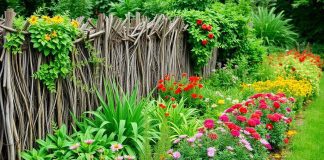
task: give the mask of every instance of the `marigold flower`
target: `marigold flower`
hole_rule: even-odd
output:
[[[45,35],[45,40],[48,41],[52,40],[51,39],[50,35],[48,34]]]
[[[54,31],[51,33],[51,37],[57,37],[57,33],[58,32]]]
[[[63,22],[64,21],[63,17],[59,16],[55,16],[50,20],[54,23],[59,24]]]
[[[28,22],[32,25],[36,24],[39,18],[36,16],[32,15],[28,20]]]

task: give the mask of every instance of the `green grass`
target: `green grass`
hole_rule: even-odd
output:
[[[290,150],[287,154],[286,160],[323,160],[324,158],[324,100],[324,77],[322,77],[320,87],[320,95],[316,98],[314,100],[306,109],[302,114],[304,118],[300,126],[297,125],[297,133],[292,139],[290,146]]]

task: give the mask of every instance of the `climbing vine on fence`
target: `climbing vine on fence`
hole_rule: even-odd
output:
[[[56,16],[52,17],[44,16],[40,17],[36,16],[31,16],[28,20],[31,25],[28,30],[30,34],[31,40],[33,47],[50,59],[48,63],[41,65],[39,70],[34,74],[34,77],[42,81],[47,87],[51,92],[55,92],[55,83],[58,78],[61,77],[65,78],[70,72],[72,68],[71,62],[69,54],[73,47],[73,41],[77,36],[79,32],[78,27],[78,22],[74,20],[70,21],[69,17],[61,16]]]
[[[22,17],[17,17],[19,18],[15,18],[13,22],[13,27],[18,31],[15,33],[8,33],[5,38],[6,38],[6,43],[4,44],[4,48],[8,49],[12,54],[18,54],[22,53],[22,46],[25,40],[25,37],[22,32],[21,32],[23,28],[24,18]]]

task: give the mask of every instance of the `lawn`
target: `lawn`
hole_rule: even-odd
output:
[[[286,159],[289,160],[303,159],[304,160],[317,160],[324,159],[324,154],[323,150],[324,146],[324,132],[323,127],[324,129],[324,118],[323,120],[324,112],[324,106],[323,108],[324,100],[324,79],[322,76],[320,87],[320,93],[319,97],[312,102],[302,114],[303,119],[302,121],[302,125],[297,127],[297,134],[293,137],[291,147]]]

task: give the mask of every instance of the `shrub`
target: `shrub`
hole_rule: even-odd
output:
[[[288,23],[292,20],[290,19],[285,19],[283,13],[283,11],[278,14],[275,14],[275,8],[273,8],[269,10],[266,8],[259,7],[257,11],[254,13],[252,17],[254,30],[257,37],[262,39],[264,43],[265,44],[271,46],[278,46],[286,48],[290,47],[295,45],[298,34],[293,31],[292,30],[292,26]]]

